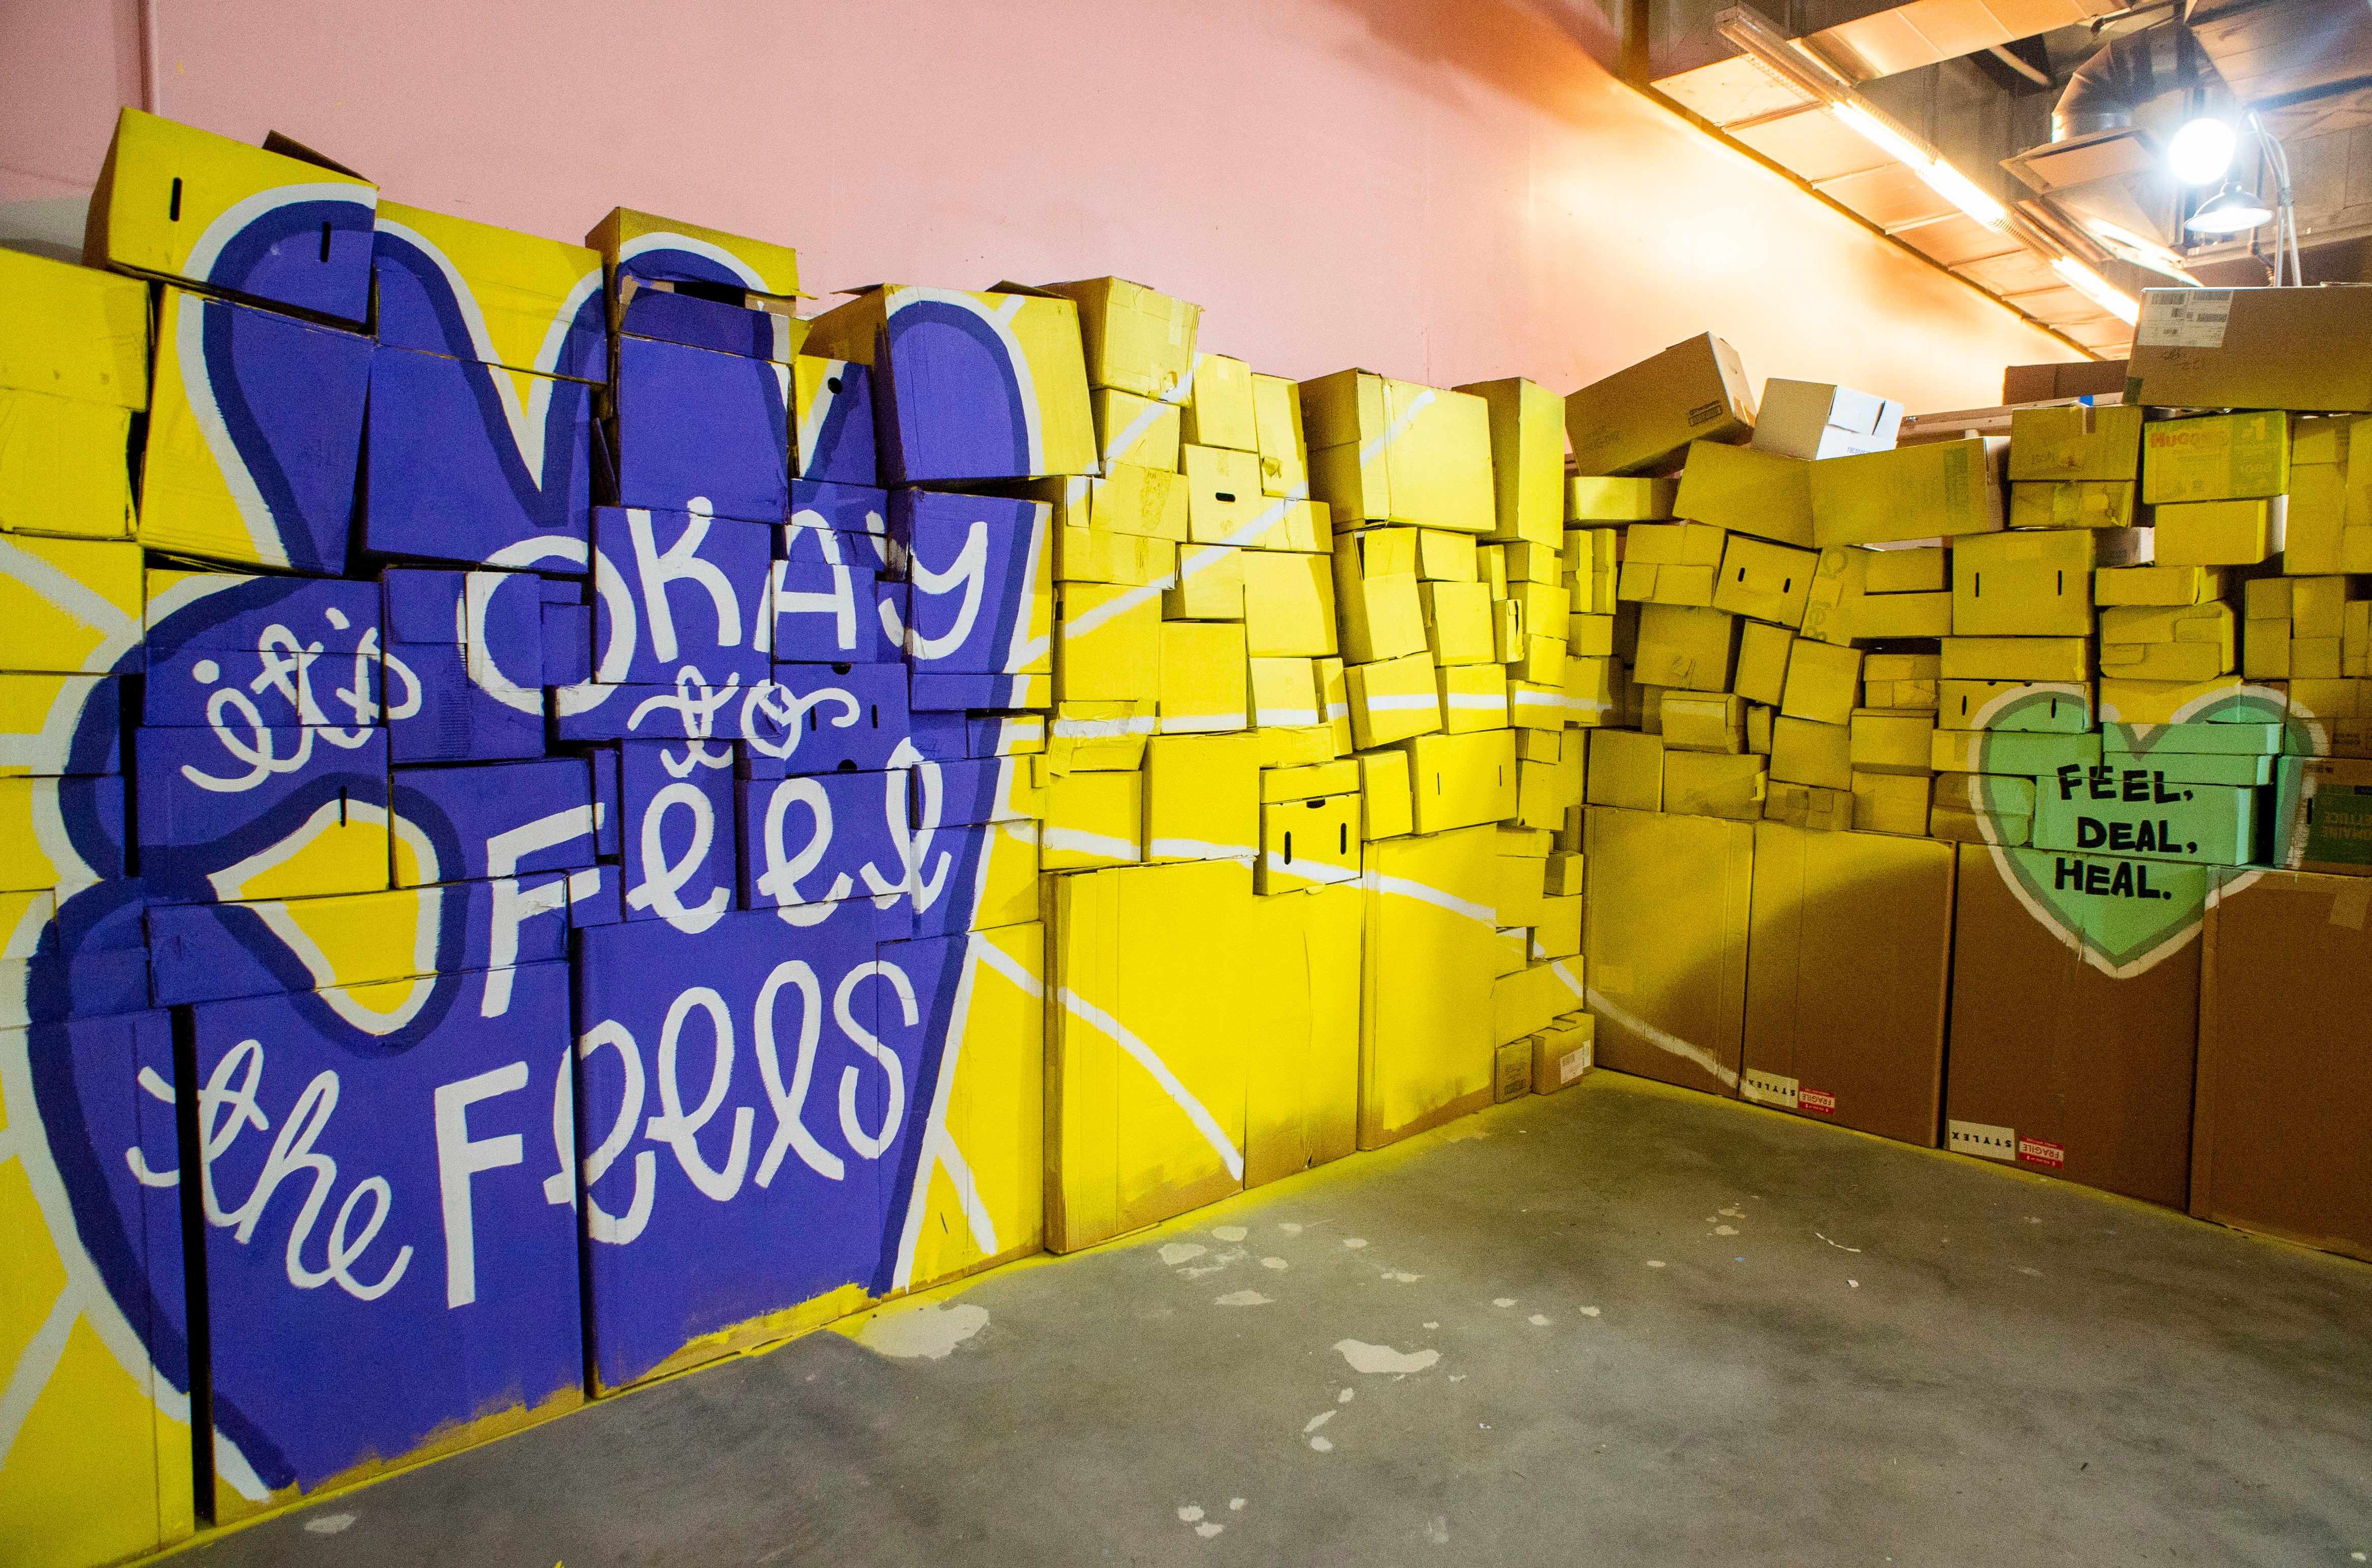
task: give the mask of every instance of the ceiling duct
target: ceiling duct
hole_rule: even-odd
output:
[[[2187,27],[2171,18],[2110,40],[2073,72],[2052,116],[2052,143],[2134,126],[2138,110],[2169,93],[2195,90],[2210,85],[2214,74]]]

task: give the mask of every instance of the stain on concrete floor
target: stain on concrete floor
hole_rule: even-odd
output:
[[[210,1568],[271,1564],[1685,1564],[2006,1562],[2349,1563],[2372,1551],[2372,1270],[2058,1183],[1602,1073],[1557,1098],[1519,1101],[1392,1150],[1243,1196],[1090,1255],[1020,1268],[672,1381],[214,1541],[188,1555]]]

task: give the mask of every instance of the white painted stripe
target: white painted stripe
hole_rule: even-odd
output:
[[[1227,1133],[1204,1106],[1145,1043],[1108,1013],[1081,998],[1069,987],[1061,987],[1058,996],[1066,1010],[1107,1036],[1137,1062],[1185,1114],[1221,1159],[1232,1179],[1242,1179],[1242,1158]]]
[[[24,1423],[59,1363],[81,1308],[78,1294],[71,1283],[62,1289],[43,1321],[19,1351],[6,1388],[0,1389],[0,1459],[6,1458]],[[74,1236],[58,1239],[71,1246]]]
[[[1107,470],[1120,461],[1161,417],[1171,412],[1171,405],[1153,401],[1116,434],[1103,454],[1103,461]]]
[[[1157,858],[1201,860],[1227,860],[1250,863],[1258,859],[1258,851],[1250,846],[1225,844],[1180,837],[1157,837],[1150,842],[1150,853]]]
[[[1247,715],[1240,710],[1231,714],[1166,715],[1160,721],[1161,732],[1167,734],[1183,734],[1238,731],[1247,727]]]
[[[1389,423],[1385,431],[1363,446],[1359,456],[1362,466],[1371,462],[1386,449],[1400,439],[1417,417],[1435,400],[1436,389],[1423,389],[1398,419]]]
[[[1727,1087],[1737,1087],[1739,1074],[1703,1049],[1673,1036],[1607,1001],[1601,993],[1590,989],[1585,997],[1592,1011],[1647,1041],[1656,1047],[1698,1065]]]
[[[1585,998],[1585,987],[1565,967],[1562,959],[1552,959],[1549,966],[1557,978],[1578,998]],[[1536,941],[1533,945],[1537,954],[1538,945]]]
[[[1449,709],[1505,713],[1507,708],[1507,700],[1504,695],[1452,692],[1441,699]]]
[[[1460,899],[1445,891],[1405,878],[1367,871],[1359,877],[1359,885],[1372,891],[1412,899],[1482,923],[1495,932],[1498,928],[1495,909]]]
[[[47,562],[0,537],[0,572],[22,583],[51,606],[110,639],[137,634],[139,611],[124,611],[87,585]]]
[[[1273,529],[1290,504],[1281,499],[1222,540],[1180,548],[1180,572],[1132,589],[1063,622],[1064,638],[1087,634],[1111,619],[1129,613],[1192,575],[1225,561],[1227,549],[1245,547]]]
[[[1405,695],[1382,694],[1366,696],[1364,704],[1370,713],[1416,710],[1422,708],[1438,711],[1438,697],[1433,693]]]
[[[1260,727],[1299,727],[1313,726],[1321,721],[1316,709],[1292,708],[1259,708],[1256,722]]]
[[[1278,853],[1272,851],[1265,855],[1266,865],[1271,872],[1318,884],[1331,885],[1359,882],[1363,875],[1353,868],[1323,863],[1307,857],[1289,862]]]
[[[1157,720],[1152,714],[1121,719],[1055,719],[1051,727],[1052,738],[1057,739],[1098,739],[1154,733]]]
[[[1138,846],[1134,841],[1068,828],[1047,825],[1042,831],[1041,849],[1052,851],[1063,851],[1095,855],[1119,862],[1138,863],[1143,858]]]

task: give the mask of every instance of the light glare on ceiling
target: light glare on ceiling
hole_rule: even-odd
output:
[[[2183,183],[2194,185],[2209,184],[2223,179],[2231,166],[2237,142],[2231,127],[2220,119],[2204,117],[2189,122],[2175,134],[2168,146],[2168,163],[2175,177]]]
[[[2138,306],[2135,300],[2106,281],[2089,267],[2071,257],[2062,256],[2052,263],[2053,271],[2070,285],[2117,318],[2130,325],[2137,322]]]
[[[1881,150],[1910,168],[1920,180],[1966,215],[1989,228],[2001,228],[2007,219],[2007,208],[1952,166],[1877,116],[1852,102],[1834,102],[1827,106],[1833,116]]]

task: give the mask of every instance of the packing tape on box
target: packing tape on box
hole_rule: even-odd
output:
[[[1123,719],[1065,719],[1057,717],[1050,727],[1050,738],[1059,739],[1089,739],[1114,738],[1134,735],[1151,735],[1156,731],[1157,720],[1153,715],[1137,715]]]
[[[1601,993],[1593,989],[1587,992],[1587,1001],[1595,1014],[1607,1018],[1659,1049],[1692,1063],[1720,1081],[1726,1087],[1738,1088],[1739,1074],[1708,1051],[1667,1032],[1607,1001]]]
[[[1249,865],[1259,860],[1259,851],[1252,846],[1227,844],[1180,837],[1159,837],[1149,841],[1148,851],[1156,859],[1212,860],[1231,860]]]
[[[1231,1178],[1240,1183],[1243,1172],[1242,1156],[1207,1108],[1194,1096],[1148,1045],[1109,1013],[1080,997],[1071,987],[1059,987],[1056,996],[1064,1009],[1112,1040],[1147,1073],[1186,1116],[1224,1163]]]

